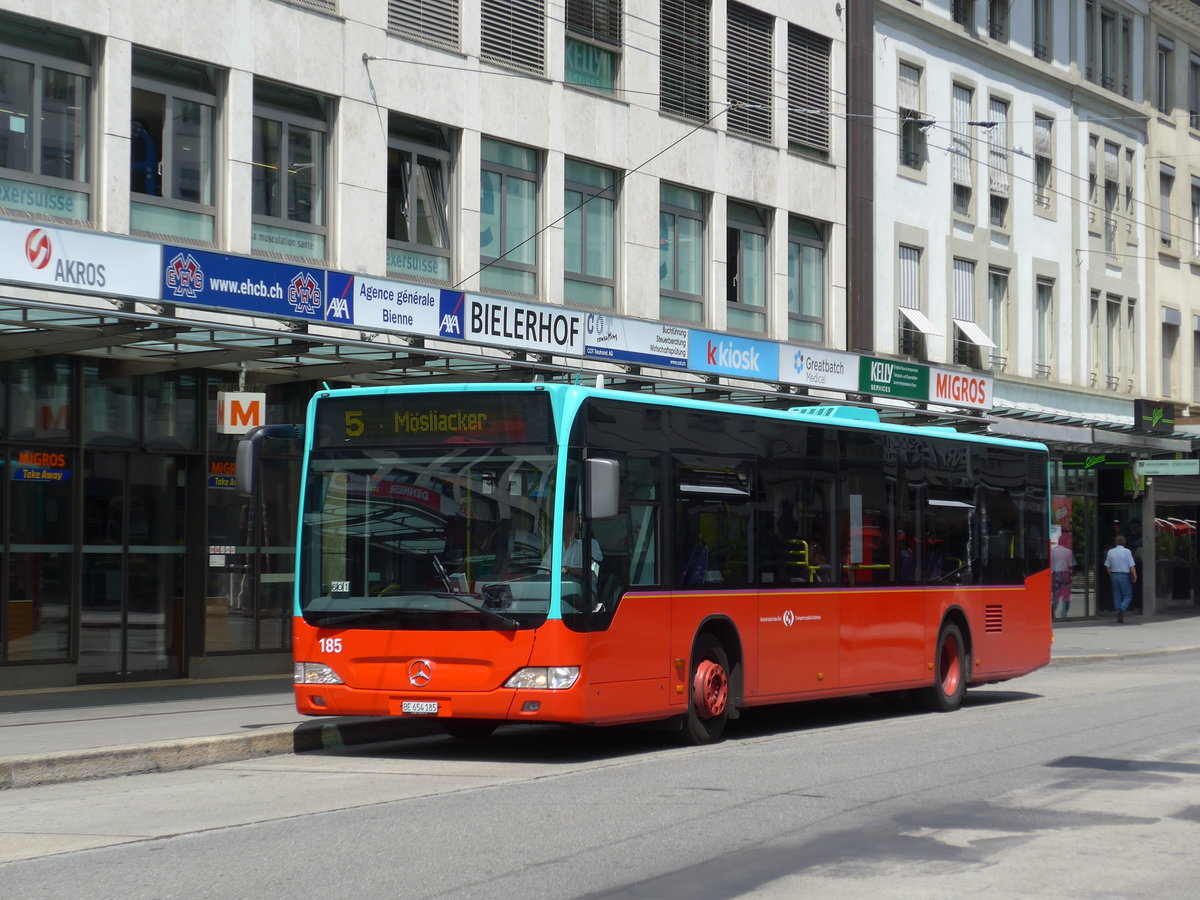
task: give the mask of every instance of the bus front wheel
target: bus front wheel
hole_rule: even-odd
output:
[[[961,705],[966,691],[969,664],[965,652],[965,642],[958,626],[948,622],[943,627],[939,635],[934,657],[934,684],[925,690],[923,695],[924,707],[932,711],[947,712],[957,710]]]
[[[713,634],[705,633],[698,637],[694,647],[691,671],[689,705],[685,728],[685,735],[689,742],[695,744],[711,743],[721,739],[728,719],[730,692],[730,681],[728,657],[720,641]]]

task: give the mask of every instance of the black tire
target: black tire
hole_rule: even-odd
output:
[[[965,696],[970,670],[969,662],[965,650],[965,642],[958,625],[947,622],[939,634],[934,657],[934,684],[919,695],[921,706],[930,711],[949,712],[959,709]]]
[[[497,721],[478,719],[455,719],[451,718],[444,720],[441,724],[446,733],[457,739],[464,740],[483,740],[489,737],[499,725]]]
[[[710,633],[700,634],[695,642],[688,686],[689,702],[684,729],[684,736],[688,743],[697,745],[713,743],[722,739],[728,718],[731,695],[731,676],[727,655],[720,641]]]

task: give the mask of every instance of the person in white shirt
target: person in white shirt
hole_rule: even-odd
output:
[[[1116,535],[1114,546],[1107,553],[1104,565],[1110,576],[1113,592],[1113,601],[1116,612],[1116,620],[1118,624],[1123,623],[1125,610],[1127,611],[1132,601],[1132,586],[1137,580],[1136,562],[1131,552],[1125,545],[1126,541],[1124,535]]]

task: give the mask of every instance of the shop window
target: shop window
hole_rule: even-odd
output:
[[[252,204],[253,222],[251,243],[253,251],[313,260],[325,260],[327,235],[325,204],[329,101],[319,96],[264,82],[256,82],[254,94],[255,100],[252,142]]]
[[[660,191],[660,314],[663,318],[699,323],[703,320],[705,199],[701,193],[661,182]]]
[[[768,217],[766,212],[744,204],[730,201],[727,208],[727,312],[729,328],[744,331],[764,332],[766,328],[767,266],[766,250]]]
[[[615,92],[621,59],[623,39],[622,15],[623,0],[566,0],[565,81],[611,94]]]
[[[615,302],[615,174],[613,170],[569,159],[566,163],[564,238],[564,299],[569,302],[612,308]]]
[[[537,198],[539,182],[537,150],[483,138],[481,150],[480,247],[482,271],[480,277],[480,288],[533,297],[537,290]]]
[[[215,118],[216,104],[215,71],[209,67],[139,49],[134,51],[131,117],[131,227],[138,232],[204,242],[214,241]]]
[[[451,237],[450,232],[450,190],[451,138],[447,128],[392,114],[389,120],[388,164],[387,269],[390,276],[446,283],[450,280]]]
[[[88,222],[91,216],[90,155],[92,67],[90,63],[88,40],[75,32],[25,24],[20,20],[5,18],[0,19],[0,109],[4,110],[0,131],[0,208],[23,215],[45,216],[75,222]]]
[[[14,361],[10,366],[10,417],[8,435],[15,440],[63,441],[72,440],[76,432],[73,412],[78,401],[74,388],[74,368],[70,359],[65,356],[39,359]]]
[[[788,261],[788,338],[818,343],[824,343],[825,325],[826,246],[823,226],[809,220],[792,217],[789,222]]]

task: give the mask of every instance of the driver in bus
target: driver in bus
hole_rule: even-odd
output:
[[[590,581],[594,596],[597,585],[600,566],[603,556],[599,542],[594,536],[590,540],[590,561],[585,563],[579,513],[575,511],[566,511],[563,524],[563,537],[562,576],[582,582],[586,564],[590,572]],[[551,564],[551,554],[548,548],[543,559],[542,568],[549,571]]]

